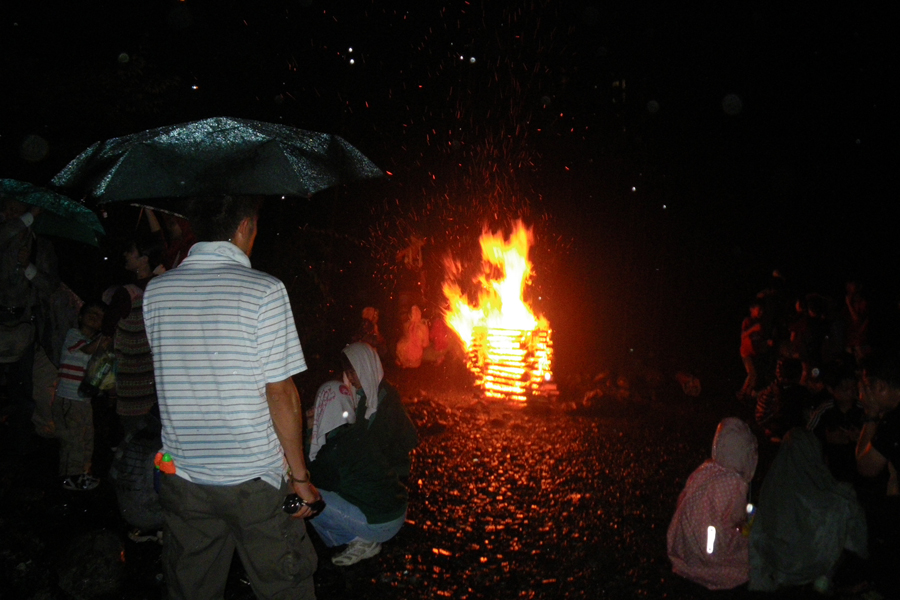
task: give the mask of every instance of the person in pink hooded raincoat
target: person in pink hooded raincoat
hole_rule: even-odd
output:
[[[731,589],[749,581],[749,538],[742,534],[742,529],[747,520],[749,484],[755,472],[758,458],[756,438],[746,423],[737,418],[725,418],[718,426],[712,448],[712,458],[706,461],[692,473],[678,499],[676,510],[667,533],[668,556],[672,562],[674,572],[711,590]]]

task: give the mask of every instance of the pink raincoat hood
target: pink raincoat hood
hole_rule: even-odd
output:
[[[675,573],[713,590],[733,588],[749,580],[749,539],[741,534],[740,527],[746,516],[749,485],[757,465],[757,441],[745,422],[735,418],[726,418],[719,424],[713,443],[712,458],[704,462],[691,474],[678,500],[674,516],[667,532],[668,553]]]
[[[712,448],[712,460],[719,465],[737,472],[747,484],[752,480],[758,462],[757,440],[746,423],[738,418],[731,417],[722,420],[717,429]]]

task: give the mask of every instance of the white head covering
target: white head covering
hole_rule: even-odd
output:
[[[378,389],[384,375],[382,364],[376,351],[369,344],[362,342],[356,342],[344,348],[343,353],[347,356],[359,379],[366,397],[366,412],[365,417],[368,421],[377,410],[378,402]]]
[[[328,381],[320,386],[316,394],[313,424],[310,446],[310,461],[315,460],[317,454],[321,447],[325,445],[327,434],[343,424],[355,422],[357,401],[350,389],[340,381]]]

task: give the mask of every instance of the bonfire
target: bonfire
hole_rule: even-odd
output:
[[[472,304],[457,280],[462,267],[451,259],[446,260],[447,278],[442,288],[449,305],[444,318],[459,337],[466,351],[467,366],[475,375],[477,384],[487,398],[525,402],[536,396],[555,395],[555,387],[552,383],[552,354],[551,331],[548,321],[542,316],[535,315],[523,297],[532,275],[532,266],[528,259],[528,252],[534,240],[532,230],[517,220],[509,237],[505,238],[501,232],[484,231],[480,239],[482,254],[482,271],[476,278],[477,297]]]

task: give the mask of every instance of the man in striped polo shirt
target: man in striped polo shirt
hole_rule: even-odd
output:
[[[153,279],[147,287],[143,305],[146,330],[151,345],[162,423],[163,452],[170,454],[176,474],[162,477],[160,496],[165,515],[163,560],[169,598],[201,599],[223,596],[233,551],[237,549],[257,598],[314,598],[313,577],[317,559],[302,518],[312,514],[306,505],[291,518],[280,509],[286,494],[295,493],[310,504],[321,497],[309,478],[302,450],[302,414],[299,396],[291,376],[307,369],[284,284],[276,278],[251,268],[249,259],[257,231],[258,199],[228,196],[211,199],[193,199],[187,209],[198,240],[179,267]]]

